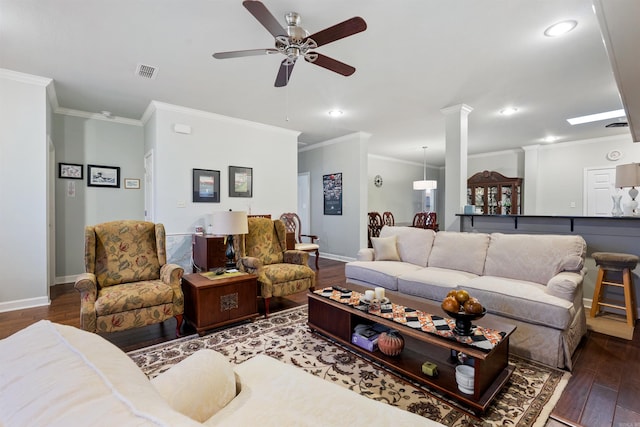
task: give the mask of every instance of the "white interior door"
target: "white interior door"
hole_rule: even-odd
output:
[[[309,234],[311,217],[310,219],[310,172],[298,173],[297,198],[297,213],[302,223],[301,230],[302,234]]]
[[[585,201],[583,211],[584,216],[611,216],[613,208],[613,201],[611,196],[615,194],[622,194],[622,204],[630,199],[628,192],[615,188],[615,167],[610,168],[594,168],[585,170],[585,180],[584,184],[585,192]]]

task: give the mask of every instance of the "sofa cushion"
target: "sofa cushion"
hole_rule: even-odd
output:
[[[199,422],[204,422],[229,403],[236,396],[236,384],[234,371],[228,360],[220,353],[207,349],[201,349],[178,363],[151,380],[152,384],[170,405],[175,410]]]
[[[436,233],[430,229],[424,229],[412,227],[394,226],[384,226],[380,233],[380,237],[397,236],[397,246],[401,261],[410,263],[425,267],[427,266],[427,262],[432,248]]]
[[[483,274],[487,250],[490,239],[488,234],[482,233],[452,232],[442,231],[436,234],[433,246],[428,261],[428,266],[454,270],[464,271],[478,275]]]
[[[422,268],[416,265],[404,262],[394,261],[377,262],[359,261],[355,261],[345,264],[345,272],[346,280],[365,285],[383,287],[390,290],[398,290],[398,276],[415,271]]]
[[[557,235],[531,235],[492,233],[485,265],[485,275],[496,276],[533,282],[546,285],[551,278],[562,271],[579,271],[583,268],[586,250],[586,244],[583,238],[579,236]]]
[[[546,286],[537,283],[492,276],[481,276],[470,280],[464,284],[464,289],[468,291],[471,296],[476,297],[488,312],[508,318],[520,320],[528,323],[544,325],[559,329],[566,329],[570,324],[575,313],[575,309],[573,303],[564,299],[546,293]]]
[[[397,239],[395,235],[387,237],[372,237],[371,241],[374,251],[374,259],[377,261],[400,261],[400,258],[397,247]]]
[[[458,285],[462,286],[469,280],[479,276],[463,271],[444,269],[436,267],[428,267],[412,272],[406,273],[398,278],[398,291],[407,294],[441,302],[450,290],[455,289]]]
[[[97,316],[102,316],[140,309],[141,308],[158,306],[164,304],[172,304],[174,297],[174,292],[171,286],[159,280],[154,280],[131,283],[127,283],[116,286],[111,286],[100,289],[96,300],[95,307]]]
[[[101,224],[95,226],[96,246],[95,272],[98,283],[102,287],[118,284],[146,280],[152,280],[160,278],[160,266],[156,244],[156,228],[154,223],[137,221],[114,221]]]

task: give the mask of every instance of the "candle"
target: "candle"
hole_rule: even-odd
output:
[[[365,293],[365,299],[369,301],[371,301],[374,297],[375,294],[373,290],[366,290]]]
[[[381,287],[376,287],[375,290],[375,295],[376,299],[381,300],[385,298],[385,289]]]

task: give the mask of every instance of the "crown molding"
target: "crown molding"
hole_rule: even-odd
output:
[[[53,110],[57,114],[84,118],[89,119],[99,120],[109,122],[137,126],[143,126],[142,122],[139,120],[122,117],[114,116],[111,118],[109,118],[100,113],[95,113],[78,110],[71,109],[60,107],[58,107]]]
[[[298,152],[304,152],[329,146],[351,140],[356,136],[361,139],[367,140],[371,137],[370,133],[359,131],[338,137],[298,149]]]

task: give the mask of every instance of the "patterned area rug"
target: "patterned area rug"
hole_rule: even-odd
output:
[[[510,356],[510,361],[516,368],[509,382],[481,418],[475,417],[461,406],[436,393],[397,376],[378,365],[339,345],[310,332],[307,326],[307,305],[273,314],[268,318],[218,331],[202,337],[195,335],[127,353],[150,379],[202,348],[213,349],[227,356],[232,363],[239,364],[257,354],[263,353],[289,364],[295,365],[315,375],[373,399],[419,414],[448,426],[544,426],[549,414],[557,401],[569,378],[569,373],[514,356]]]

